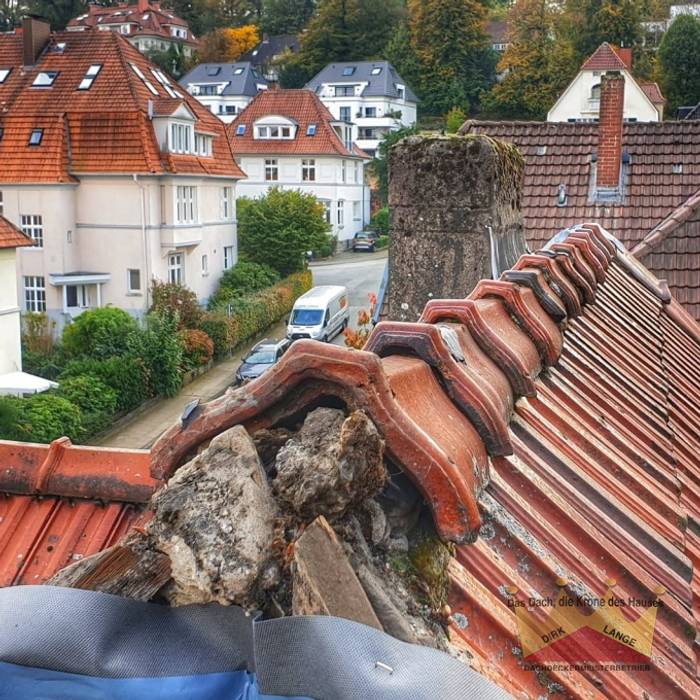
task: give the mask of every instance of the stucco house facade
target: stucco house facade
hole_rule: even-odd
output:
[[[624,119],[628,121],[651,122],[663,121],[665,99],[656,83],[639,83],[632,74],[632,49],[618,48],[604,42],[584,63],[579,72],[547,114],[547,122],[560,122],[597,121],[599,117],[601,76],[608,71],[618,71],[625,79]]]
[[[353,144],[351,125],[334,118],[315,94],[307,90],[271,90],[259,94],[250,104],[227,128],[232,150],[240,167],[248,177],[238,185],[238,195],[254,198],[262,196],[272,187],[300,190],[315,195],[325,208],[327,220],[331,225],[333,234],[342,246],[346,246],[356,233],[362,230],[369,218],[369,190],[365,183],[364,169],[369,157]]]
[[[119,34],[110,32],[64,32],[51,35],[46,24],[28,19],[21,34],[0,35],[0,101],[6,102],[6,112],[0,119],[3,137],[0,141],[0,194],[4,216],[22,230],[35,244],[19,252],[17,286],[21,310],[45,312],[61,327],[84,309],[113,304],[141,317],[150,307],[149,288],[153,279],[186,283],[204,303],[214,290],[222,271],[236,262],[235,185],[243,176],[230,151],[222,123],[163,74]]]
[[[416,124],[418,98],[389,62],[385,61],[371,62],[353,62],[329,64],[306,85],[307,89],[313,91],[336,119],[353,125],[353,141],[366,153],[374,155],[385,133]]]

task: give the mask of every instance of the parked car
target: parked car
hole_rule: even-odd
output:
[[[349,312],[347,290],[344,286],[320,286],[312,289],[297,299],[288,320],[287,337],[293,340],[304,338],[309,338],[327,342],[345,329],[349,322]]]
[[[375,231],[361,231],[356,233],[352,242],[352,248],[354,252],[364,250],[370,252],[374,252],[375,248],[375,244],[378,237]]]
[[[291,344],[290,340],[286,338],[279,340],[272,340],[266,339],[255,345],[248,355],[244,358],[235,375],[235,384],[238,385],[260,376],[271,367],[278,362]]]

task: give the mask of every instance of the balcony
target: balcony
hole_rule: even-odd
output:
[[[161,225],[161,248],[174,249],[191,247],[201,244],[203,237],[201,224],[191,224],[176,225]]]

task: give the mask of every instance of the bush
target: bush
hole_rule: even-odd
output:
[[[19,413],[18,424],[18,439],[31,442],[48,443],[65,435],[73,441],[78,442],[84,434],[80,409],[69,400],[52,392],[46,392],[26,398],[16,398]]]
[[[51,380],[55,380],[64,369],[65,363],[61,353],[56,352],[48,353],[23,350],[22,357],[23,371]]]
[[[375,247],[379,249],[388,246],[389,242],[389,236],[385,235],[381,235],[376,241],[375,243]]]
[[[331,256],[336,252],[338,242],[336,237],[332,237],[332,238],[319,247],[319,249],[313,251],[315,258],[326,258]]]
[[[178,314],[178,328],[196,329],[204,313],[198,301],[196,294],[186,286],[174,283],[162,283],[154,280],[152,286],[152,305],[150,309],[151,313],[155,312],[161,316]]]
[[[21,413],[19,405],[21,400],[14,397],[4,396],[0,396],[0,439],[7,440],[20,440],[24,439],[20,429],[20,419]]]
[[[467,118],[466,112],[461,107],[453,107],[446,115],[445,121],[446,119],[445,129],[448,134],[457,133],[461,126],[463,125]]]
[[[26,312],[22,316],[22,338],[23,352],[29,352],[47,354],[51,352],[54,346],[54,338],[55,322],[50,320],[45,313]]]
[[[183,354],[183,366],[186,371],[205,365],[212,359],[214,351],[214,343],[205,331],[199,330],[188,329],[181,332],[184,347]]]
[[[383,207],[374,214],[371,219],[371,228],[382,236],[388,236],[389,234],[390,219],[388,207]]]
[[[232,324],[226,313],[216,312],[207,312],[203,317],[200,323],[200,329],[206,333],[211,339],[213,343],[213,347],[214,357],[218,359],[226,355],[232,347],[234,342]]]
[[[148,373],[151,390],[155,395],[170,397],[176,395],[182,386],[182,375],[184,344],[182,338],[178,332],[178,315],[161,315],[157,313],[150,313],[146,319],[146,329],[135,338],[132,347],[132,354],[142,359]]]
[[[75,360],[69,362],[59,378],[59,383],[69,378],[87,375],[99,380],[114,391],[116,395],[116,407],[118,411],[125,412],[132,410],[137,407],[149,397],[149,386],[148,377],[144,364],[141,360],[131,356],[109,358],[102,360],[89,359]]]
[[[100,359],[124,354],[128,349],[131,337],[138,331],[138,325],[134,318],[125,311],[114,307],[107,306],[100,308],[87,310],[82,313],[69,325],[64,328],[62,337],[63,349],[69,357],[90,357]]]
[[[83,375],[67,378],[60,383],[55,395],[62,396],[80,409],[83,432],[82,439],[95,435],[109,426],[117,408],[117,396],[116,392],[99,379],[90,375]]]
[[[275,284],[280,280],[279,274],[269,265],[246,261],[240,261],[234,266],[224,272],[220,281],[219,285],[233,290],[241,295],[250,294]]]

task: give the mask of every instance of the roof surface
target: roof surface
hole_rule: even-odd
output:
[[[197,45],[197,42],[189,29],[187,22],[170,11],[160,9],[160,3],[154,3],[146,6],[144,10],[139,10],[139,4],[120,3],[116,5],[103,7],[95,4],[88,4],[88,12],[70,20],[67,26],[74,28],[81,27],[98,28],[102,26],[129,24],[133,25],[129,37],[142,35],[166,38],[172,41]],[[188,38],[173,36],[169,30],[170,26],[187,29]]]
[[[277,35],[264,37],[262,41],[255,47],[240,57],[240,61],[248,61],[257,67],[267,63],[277,56],[288,50],[295,52],[299,50],[300,44],[297,35]]]
[[[661,91],[659,85],[655,82],[649,82],[645,83],[640,83],[640,87],[645,94],[653,104],[665,104],[666,100]]]
[[[607,71],[610,70],[627,70],[631,69],[630,58],[627,58],[626,53],[604,41],[596,50],[581,66],[581,70]]]
[[[357,148],[351,152],[345,146],[332,125],[336,120],[315,94],[305,89],[295,90],[269,90],[260,92],[236,118],[226,126],[233,154],[265,154],[338,155],[350,157],[368,157]],[[254,123],[264,117],[275,115],[290,119],[298,125],[296,137],[292,139],[254,139]],[[309,125],[316,125],[315,134],[309,135]],[[245,126],[244,133],[239,135],[239,126]]]
[[[144,505],[158,484],[149,474],[150,454],[144,451],[113,450],[72,446],[66,437],[49,446],[0,441],[0,586],[43,583],[61,568],[81,558],[98,552],[116,543],[130,527],[143,521]]]
[[[253,97],[259,92],[258,85],[268,85],[267,80],[255,70],[250,62],[239,62],[235,63],[209,63],[199,64],[178,81],[185,88],[192,84],[208,84],[226,82],[225,88],[218,95],[227,96],[243,95]]]
[[[0,124],[5,130],[0,144],[1,182],[69,182],[75,180],[75,174],[103,172],[158,173],[174,172],[245,177],[234,161],[221,122],[196,100],[172,82],[170,88],[177,97],[172,97],[153,72],[158,68],[117,32],[61,32],[54,35],[35,66],[22,71],[22,33],[0,34],[0,68],[13,69],[0,85]],[[185,104],[196,117],[195,129],[214,134],[213,157],[160,153],[149,114],[149,101],[157,107],[165,102],[175,105]],[[59,73],[50,87],[34,87],[33,83],[39,73],[49,71]],[[77,89],[91,65],[102,65],[90,89]],[[30,135],[37,129],[42,130],[41,144],[30,145]],[[143,74],[155,92],[151,92],[132,66]]]
[[[32,239],[27,236],[17,227],[0,214],[0,249],[14,248],[34,245]]]
[[[362,92],[362,97],[373,96],[382,96],[398,98],[397,84],[403,85],[405,89],[405,99],[416,103],[419,99],[394,68],[388,61],[330,63],[307,83],[306,88],[315,92],[319,91],[324,84],[335,83],[368,83]],[[342,74],[347,70],[355,69],[351,75]],[[378,75],[373,75],[372,70],[380,69]]]
[[[458,542],[451,568],[452,641],[467,652],[470,664],[516,697],[696,698],[700,692],[694,643],[699,624],[700,562],[700,380],[700,329],[662,284],[603,230],[593,224],[569,229],[540,252],[523,256],[500,280],[481,281],[466,299],[431,300],[418,323],[382,322],[375,327],[364,352],[304,340],[294,343],[281,361],[259,379],[204,406],[185,426],[177,424],[162,436],[151,451],[151,478],[165,479],[209,438],[238,423],[252,431],[277,425],[327,401],[366,411],[385,440],[387,457],[407,473],[424,496],[441,537]],[[509,596],[544,598],[557,594],[557,585],[570,594],[596,599],[612,590],[621,599],[662,600],[652,628],[653,643],[648,670],[553,669],[544,674],[526,664]],[[61,482],[62,473],[28,467],[27,454],[37,446],[14,447],[26,451],[17,459],[5,443],[0,449],[0,459],[12,461],[15,473],[36,475],[6,478],[4,488],[31,493]],[[3,567],[6,574],[18,567],[11,555],[26,535],[17,529],[2,541],[10,552]],[[573,649],[583,657],[601,653],[586,639]],[[640,609],[619,610],[623,624],[639,622]],[[44,560],[31,575],[40,577],[52,567]],[[43,502],[24,495],[22,504],[41,506]],[[96,495],[80,481],[82,499]],[[44,454],[44,466],[57,462]],[[38,539],[36,527],[26,537]]]
[[[509,29],[508,24],[505,20],[492,20],[487,23],[486,28],[486,33],[491,39],[493,43],[498,43],[500,44],[507,43],[508,39],[508,33]]]
[[[581,123],[509,122],[470,121],[463,126],[463,133],[482,133],[517,145],[525,158],[525,169],[522,208],[526,236],[531,247],[540,247],[572,220],[593,220],[610,229],[628,248],[633,249],[658,225],[700,189],[700,122],[625,123],[623,130],[623,151],[631,156],[624,196],[622,203],[605,205],[590,201],[591,175],[591,156],[598,151],[598,125]],[[649,261],[650,268],[660,277],[667,277],[674,293],[687,302],[683,286],[673,286],[671,270],[693,270],[700,271],[700,256],[679,251],[680,255],[667,259],[664,266],[658,269]],[[560,185],[566,186],[566,206],[557,206],[557,197]],[[691,303],[700,303],[700,296],[695,296]]]

